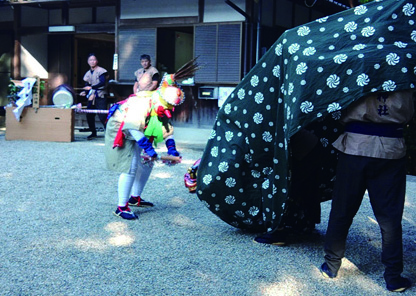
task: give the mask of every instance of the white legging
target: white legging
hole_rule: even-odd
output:
[[[146,164],[142,163],[140,154],[142,150],[136,143],[134,150],[132,161],[129,172],[127,173],[122,173],[119,178],[118,185],[118,206],[126,206],[130,196],[140,196],[148,180],[150,175],[153,168],[153,161]],[[133,136],[136,141],[140,140],[145,135],[141,132],[136,130],[129,130],[130,134]]]

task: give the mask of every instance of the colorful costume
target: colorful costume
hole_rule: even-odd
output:
[[[158,157],[152,145],[165,140],[169,155],[178,156],[173,135],[173,129],[169,121],[173,109],[184,101],[184,95],[175,80],[192,75],[197,68],[193,60],[184,66],[185,70],[182,73],[180,68],[175,74],[165,75],[159,88],[154,91],[141,91],[134,95],[130,96],[127,100],[113,106],[109,112],[105,138],[105,153],[108,169],[116,171],[121,173],[118,184],[118,207],[114,214],[125,219],[134,219],[138,217],[129,209],[128,205],[142,206],[144,202],[141,198],[141,194],[153,168],[153,162],[143,163],[142,154],[154,160]],[[145,202],[148,206],[152,206],[150,202]]]
[[[322,177],[319,188],[324,200],[331,191],[331,181],[335,174],[336,152],[330,145],[343,130],[334,120],[340,118],[342,110],[359,98],[380,91],[397,91],[415,88],[416,76],[414,71],[416,64],[415,1],[384,0],[370,3],[288,30],[282,35],[235,89],[219,110],[215,124],[201,160],[197,177],[197,195],[212,212],[231,225],[260,232],[266,231],[271,232],[278,228],[292,191],[291,182],[292,159],[290,153],[291,137],[304,128],[313,131],[319,140],[318,145],[325,150],[321,170]]]
[[[188,167],[187,173],[185,173],[184,177],[184,181],[185,187],[187,187],[190,193],[196,193],[197,183],[197,173],[198,169],[201,159],[198,159],[189,169]]]
[[[159,117],[156,113],[160,106],[165,110],[171,110],[173,106],[168,104],[162,105],[159,91],[142,91],[129,97],[126,101],[121,104],[117,104],[117,108],[108,120],[105,139],[105,153],[107,164],[107,168],[118,172],[125,173],[129,171],[136,144],[136,141],[130,133],[132,129],[140,132],[148,138],[154,138],[153,142],[157,144],[173,134],[173,128],[168,121],[165,114]],[[124,140],[122,144],[115,143],[117,136],[121,131],[124,136]],[[147,132],[148,124],[156,119],[156,127],[150,126],[151,132]]]

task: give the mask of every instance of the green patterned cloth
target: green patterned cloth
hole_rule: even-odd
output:
[[[286,31],[246,76],[224,103],[219,112],[200,164],[197,182],[197,196],[213,213],[226,222],[236,227],[258,231],[271,231],[278,226],[290,194],[290,137],[302,128],[313,125],[321,145],[328,149],[328,155],[336,154],[331,145],[335,135],[340,132],[330,121],[341,117],[341,111],[358,98],[379,91],[396,91],[415,88],[416,43],[415,1],[399,0],[385,0],[372,2]],[[336,162],[334,157],[329,165],[334,169]]]

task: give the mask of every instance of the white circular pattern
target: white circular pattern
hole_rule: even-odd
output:
[[[415,8],[413,2],[401,1],[388,1],[389,8],[384,10],[384,1],[378,0],[374,4],[361,5],[333,16],[329,16],[285,32],[235,89],[219,111],[217,119],[208,141],[198,176],[202,189],[198,188],[198,197],[205,202],[208,208],[218,214],[229,211],[227,206],[233,206],[232,217],[221,217],[235,227],[260,227],[262,232],[266,229],[274,229],[285,205],[289,186],[288,175],[288,141],[291,135],[304,127],[305,122],[317,123],[320,128],[319,144],[328,149],[328,155],[336,158],[336,151],[331,147],[332,139],[330,133],[339,133],[340,129],[323,124],[328,119],[338,120],[341,115],[340,110],[346,108],[356,97],[379,91],[393,91],[413,87],[416,80],[416,67],[413,61],[416,44],[416,29],[414,25]],[[246,167],[255,168],[259,176],[255,181]]]

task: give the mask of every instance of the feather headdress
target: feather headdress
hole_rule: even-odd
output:
[[[162,79],[162,81],[159,87],[159,90],[164,101],[166,101],[169,105],[176,106],[180,105],[184,100],[184,94],[177,83],[177,81],[192,77],[196,74],[194,73],[201,68],[196,61],[198,57],[196,57],[185,64],[181,67],[173,74],[165,74]]]

